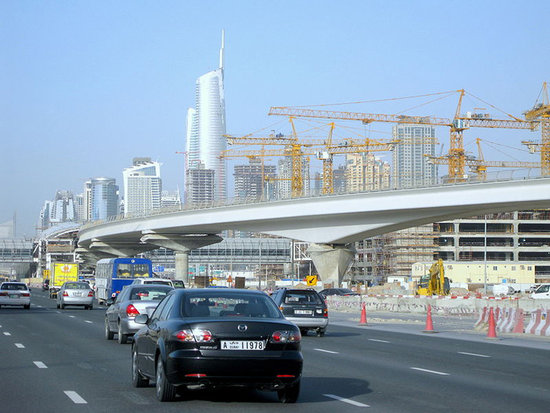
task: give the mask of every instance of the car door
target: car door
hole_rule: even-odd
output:
[[[129,289],[125,287],[122,292],[117,296],[113,304],[109,306],[106,312],[110,330],[113,331],[117,331],[118,327],[118,317],[121,310],[121,305],[128,295]]]
[[[172,307],[174,299],[174,295],[169,295],[164,298],[154,311],[146,325],[146,331],[139,337],[138,348],[138,362],[140,362],[140,366],[146,375],[154,376],[156,367],[155,364],[155,357],[157,345],[160,333],[160,324],[167,313],[167,310]]]

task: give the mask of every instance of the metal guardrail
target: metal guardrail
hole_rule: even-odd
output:
[[[284,202],[291,200],[325,198],[364,193],[378,193],[405,190],[428,188],[445,187],[478,184],[483,184],[491,182],[512,182],[538,179],[543,178],[540,174],[540,170],[526,169],[510,169],[487,174],[486,181],[468,180],[457,182],[448,182],[429,185],[410,187],[380,189],[376,190],[346,192],[342,192],[331,194],[311,193],[306,196],[273,200],[263,200],[254,198],[230,198],[215,201],[190,204],[183,204],[178,207],[171,207],[156,209],[141,213],[123,214],[116,215],[104,220],[98,220],[87,222],[81,227],[80,231],[90,228],[106,224],[117,222],[178,213],[185,211],[212,209],[231,206],[262,204]]]

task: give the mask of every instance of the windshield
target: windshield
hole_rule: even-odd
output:
[[[214,318],[223,317],[232,317],[236,316],[241,317],[266,318],[282,318],[282,315],[273,301],[267,296],[262,295],[236,294],[226,294],[214,292],[206,294],[204,293],[190,294],[183,297],[181,304],[181,315],[184,317],[210,317]]]
[[[13,283],[3,283],[1,287],[2,290],[27,290],[27,286],[25,284],[17,283],[19,284]]]
[[[136,288],[132,289],[130,296],[130,300],[134,301],[143,300],[152,300],[159,301],[163,299],[173,288],[167,288],[163,286],[159,285],[157,286],[153,285],[149,285]]]

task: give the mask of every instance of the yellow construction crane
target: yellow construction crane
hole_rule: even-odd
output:
[[[481,139],[477,137],[476,142],[478,150],[478,154],[477,158],[470,157],[466,157],[464,165],[469,167],[471,171],[475,173],[478,181],[485,181],[487,176],[487,168],[490,167],[515,168],[540,168],[541,164],[537,162],[507,161],[486,161],[484,158],[481,146]],[[448,157],[434,157],[430,156],[429,158],[431,163],[439,165],[448,165],[450,161]]]
[[[533,141],[523,141],[522,143],[528,146],[529,150],[533,153],[536,151],[541,151],[541,173],[544,177],[550,175],[550,104],[547,87],[547,82],[543,82],[542,90],[539,96],[540,97],[533,108],[524,113],[526,121],[540,121],[541,127],[541,141],[540,143]]]
[[[464,180],[464,168],[466,164],[466,158],[463,143],[463,131],[472,127],[493,128],[522,129],[534,130],[538,122],[523,120],[508,114],[511,119],[493,119],[488,115],[470,114],[465,116],[461,115],[462,100],[466,93],[464,89],[455,91],[459,93],[458,104],[453,119],[428,116],[412,116],[392,114],[380,114],[321,110],[305,108],[285,107],[271,107],[268,115],[278,115],[295,117],[352,120],[360,121],[365,124],[376,122],[403,123],[438,126],[445,126],[450,128],[450,148],[447,156],[449,168],[448,174],[451,181],[459,181]]]
[[[282,156],[290,156],[292,160],[291,193],[293,198],[303,196],[303,185],[302,168],[304,156],[314,156],[323,161],[323,181],[322,194],[333,194],[333,155],[382,151],[391,151],[396,141],[387,140],[357,139],[353,138],[334,141],[332,135],[335,125],[330,123],[330,130],[326,140],[298,140],[293,122],[293,133],[291,137],[280,135],[270,135],[266,137],[255,137],[248,135],[241,137],[227,136],[228,143],[235,145],[281,145],[285,147],[280,150],[246,150],[242,151],[228,150],[222,152],[221,157],[249,157]]]

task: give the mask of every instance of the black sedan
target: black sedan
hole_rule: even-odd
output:
[[[216,386],[245,386],[264,390],[277,391],[279,400],[284,403],[295,403],[299,394],[303,360],[300,349],[301,335],[297,326],[286,320],[271,298],[262,292],[236,289],[176,289],[164,298],[149,318],[145,313],[136,317],[134,321],[145,325],[134,336],[132,351],[132,380],[135,387],[145,387],[150,380],[156,382],[156,396],[161,401],[173,400],[177,392],[184,395],[186,390],[196,388],[212,388]]]
[[[337,296],[359,296],[360,294],[351,290],[352,289],[344,288],[331,288],[327,289],[321,290],[319,294],[324,298],[328,296],[336,295]]]

